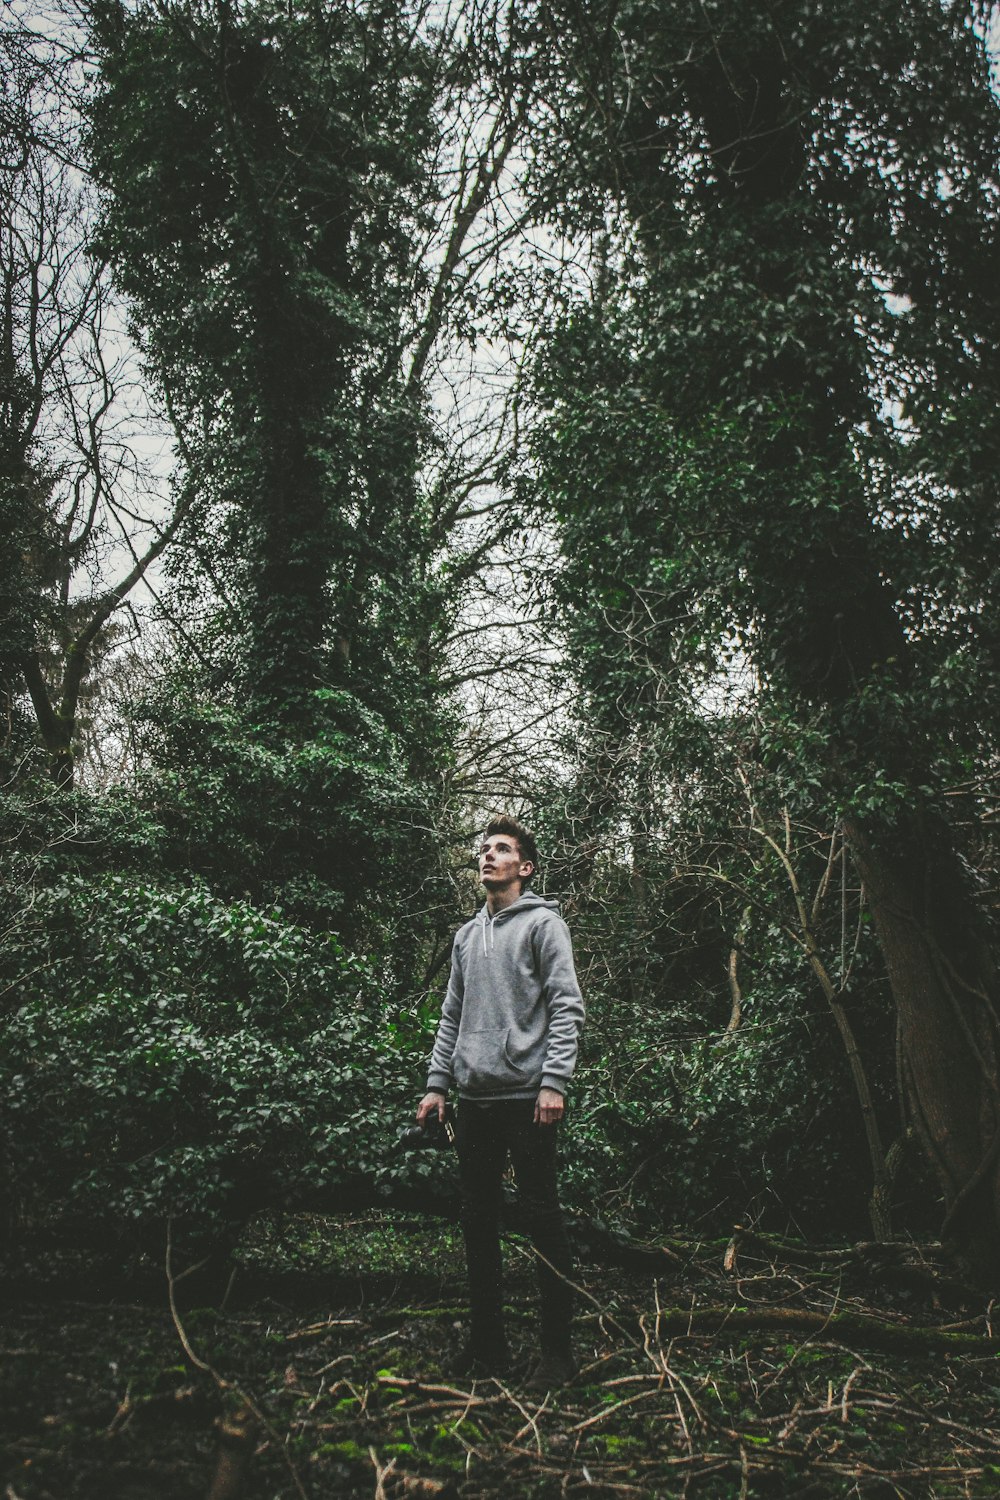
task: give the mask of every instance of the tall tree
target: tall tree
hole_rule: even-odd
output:
[[[541,384],[552,414],[541,448],[545,487],[566,528],[566,590],[597,697],[662,716],[680,681],[708,680],[734,652],[754,662],[775,738],[796,743],[800,773],[842,814],[876,924],[896,1004],[907,1107],[941,1185],[945,1231],[984,1275],[996,1281],[1000,1247],[1000,996],[992,931],[955,815],[971,772],[992,776],[997,744],[1000,627],[990,538],[998,524],[998,159],[1000,119],[983,42],[987,13],[960,5],[911,9],[786,1],[764,9],[741,1],[574,4],[553,7],[553,46],[567,82],[554,92],[556,134],[574,139],[579,166],[566,197],[578,225],[624,214],[589,305],[562,323]]]

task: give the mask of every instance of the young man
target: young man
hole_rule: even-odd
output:
[[[462,1220],[469,1276],[471,1335],[458,1373],[500,1375],[510,1367],[504,1325],[500,1237],[501,1183],[508,1156],[512,1162],[520,1200],[536,1251],[541,1307],[540,1356],[531,1384],[547,1388],[565,1383],[576,1370],[571,1349],[572,1261],[557,1194],[556,1166],[558,1123],[563,1118],[565,1093],[574,1069],[584,1007],[575,971],[570,936],[556,904],[525,889],[538,864],[533,836],[514,819],[503,815],[488,825],[479,850],[479,873],[487,895],[485,907],[459,930],[454,942],[450,980],[431,1058],[426,1091],[416,1114],[421,1125],[434,1112],[443,1119],[446,1095],[454,1086],[458,1093],[457,1139],[462,1197]]]

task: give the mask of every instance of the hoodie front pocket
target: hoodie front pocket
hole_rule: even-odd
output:
[[[464,1031],[460,1034],[453,1058],[453,1073],[458,1086],[484,1089],[518,1085],[525,1080],[526,1072],[509,1054],[510,1029],[505,1026]]]
[[[537,1051],[537,1043],[530,1040],[526,1042],[522,1033],[511,1028],[507,1030],[504,1042],[504,1053],[507,1064],[514,1071],[520,1073],[531,1073],[531,1062],[533,1054]]]

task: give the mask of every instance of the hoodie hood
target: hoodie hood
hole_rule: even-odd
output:
[[[524,891],[518,899],[491,917],[488,907],[485,903],[474,920],[481,924],[483,954],[495,945],[494,933],[496,924],[519,913],[527,911],[537,912],[544,909],[559,913],[559,902],[543,897],[532,891]]]

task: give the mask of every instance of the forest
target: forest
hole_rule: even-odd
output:
[[[969,1497],[1000,1493],[1000,968],[1000,15],[981,0],[34,0],[4,0],[0,36],[0,1256],[3,1302],[0,1420],[7,1500],[287,1500],[296,1497]],[[560,1141],[562,1194],[577,1266],[578,1377],[550,1395],[448,1375],[466,1315],[455,1154],[409,1143],[458,929],[482,904],[475,850],[496,811],[528,823],[542,852],[535,885],[567,918],[588,1014]],[[515,1345],[533,1340],[533,1257],[511,1193],[504,1230]]]

